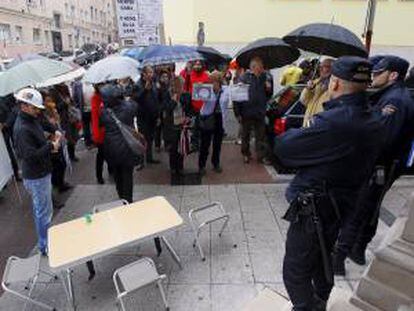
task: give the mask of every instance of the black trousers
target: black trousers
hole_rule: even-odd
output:
[[[97,148],[98,151],[97,152],[95,166],[96,178],[98,181],[103,180],[103,173],[104,159],[105,161],[104,154],[103,145],[98,145]]]
[[[62,187],[65,183],[65,179],[66,163],[61,150],[60,152],[56,154],[52,154],[51,160],[52,164],[52,175],[51,177],[52,185],[58,188]]]
[[[152,150],[155,134],[156,124],[156,120],[150,120],[142,124],[142,131],[147,143],[146,159],[149,160],[153,160],[153,150]]]
[[[16,158],[15,153],[13,149],[11,138],[11,136],[8,131],[3,130],[3,135],[7,151],[10,158],[13,171],[14,175],[16,178],[19,177],[19,170],[18,163]]]
[[[83,112],[82,115],[83,133],[83,135],[85,140],[85,144],[89,147],[92,143],[91,132],[90,124],[91,126],[91,112]]]
[[[285,286],[296,311],[311,311],[314,304],[314,297],[315,295],[320,299],[327,301],[334,285],[328,282],[325,275],[320,244],[316,231],[309,216],[300,216],[299,221],[290,225],[288,230],[286,244],[286,251],[283,266],[283,278]],[[331,254],[337,235],[339,226],[338,222],[333,221],[324,223],[324,232],[327,254]]]
[[[255,137],[255,146],[258,160],[262,160],[264,158],[268,156],[268,147],[266,139],[266,133],[265,122],[264,118],[251,118],[244,117],[242,120],[242,142],[241,151],[244,156],[251,157],[250,144],[251,132],[254,131]]]
[[[162,139],[164,128],[163,119],[161,118],[160,124],[155,126],[154,143],[155,147],[159,148],[161,147]]]
[[[396,166],[393,174],[390,176],[391,164],[385,167],[385,176],[388,181],[385,185],[379,185],[372,179],[363,186],[360,192],[355,213],[345,222],[338,238],[336,249],[340,256],[341,254],[344,259],[350,253],[355,244],[362,248],[366,248],[375,236],[377,229],[380,215],[379,211],[384,197],[386,193],[392,185],[395,180],[401,175],[403,169],[399,166]]]
[[[124,199],[131,203],[133,202],[133,166],[118,165],[113,167],[112,168],[115,183],[117,192],[120,199]]]
[[[170,169],[173,171],[182,171],[184,167],[183,163],[184,161],[183,156],[179,153],[180,135],[180,131],[178,130],[174,130],[174,133],[171,133],[171,139],[169,147],[169,157]]]
[[[211,144],[213,145],[212,156],[211,160],[214,167],[220,167],[220,161],[221,149],[224,133],[222,122],[222,118],[221,114],[216,116],[216,125],[214,130],[206,130],[200,129],[200,134],[201,140],[199,158],[199,168],[205,168]]]
[[[75,153],[75,147],[76,147],[74,142],[68,141],[67,145],[69,157],[72,161],[73,160],[76,158]]]

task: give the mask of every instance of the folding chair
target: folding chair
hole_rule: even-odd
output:
[[[219,233],[220,238],[223,232],[227,225],[231,217],[226,212],[220,202],[214,202],[207,205],[190,210],[189,215],[189,220],[195,236],[193,247],[197,246],[199,250],[202,261],[205,261],[205,256],[201,246],[199,238],[202,228],[209,224],[222,220],[224,220],[223,225]]]
[[[18,297],[26,302],[24,309],[25,311],[27,303],[31,303],[46,310],[56,310],[56,308],[42,302],[35,300],[31,297],[32,292],[36,285],[37,280],[40,274],[44,274],[57,279],[57,276],[40,269],[40,263],[41,255],[37,254],[33,256],[25,259],[14,256],[9,257],[7,261],[2,281],[2,287],[6,293],[7,292]],[[29,291],[28,296],[11,288],[11,286],[15,284],[26,284],[25,289]],[[65,285],[62,281],[66,294],[67,294]]]
[[[156,269],[155,263],[149,258],[146,257],[141,259],[116,270],[113,275],[113,280],[117,293],[117,299],[119,300],[122,311],[126,311],[125,305],[123,299],[128,294],[134,291],[151,284],[156,283],[160,291],[162,299],[164,303],[166,311],[170,310],[168,304],[163,286],[162,281],[166,279],[166,275],[159,275]]]

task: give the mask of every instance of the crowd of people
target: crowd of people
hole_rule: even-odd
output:
[[[178,75],[174,64],[142,68],[140,79],[136,82],[129,78],[92,85],[86,84],[79,79],[69,85],[63,84],[39,90],[28,88],[0,99],[0,122],[16,179],[21,179],[31,196],[40,252],[47,255],[47,229],[51,221],[53,209],[61,207],[52,194],[52,187],[61,193],[72,188],[65,180],[65,172],[72,169],[72,162],[78,161],[75,150],[81,135],[87,148],[97,148],[95,174],[98,184],[105,184],[103,169],[106,161],[109,174],[113,177],[119,198],[133,203],[133,171],[161,163],[154,151],[160,152],[163,146],[168,155],[171,174],[183,174],[185,156],[198,151],[198,167],[200,175],[207,175],[207,164],[210,152],[213,171],[218,174],[222,173],[221,152],[223,139],[226,134],[226,122],[231,100],[229,83],[249,84],[247,101],[232,103],[234,114],[240,125],[239,133],[243,163],[248,164],[253,158],[250,150],[251,134],[255,134],[257,161],[269,165],[273,157],[287,167],[296,169],[297,173],[285,194],[290,205],[285,217],[291,224],[288,231],[284,264],[284,281],[295,310],[324,310],[333,284],[333,273],[344,275],[346,256],[360,264],[365,263],[365,251],[376,231],[380,205],[385,193],[396,179],[405,172],[414,132],[413,128],[414,104],[407,88],[413,80],[413,69],[405,82],[409,66],[407,60],[388,55],[367,59],[356,57],[328,58],[316,61],[302,60],[298,66],[293,65],[284,70],[280,83],[284,86],[301,84],[305,86],[299,97],[305,109],[303,126],[276,137],[272,151],[266,137],[266,115],[269,101],[273,95],[273,78],[260,57],[252,57],[248,71],[240,67],[231,72],[227,67],[209,72],[202,60],[190,62]],[[194,85],[212,83],[213,95],[210,100],[195,100],[193,96]],[[124,135],[125,130],[136,132],[144,147],[141,153],[134,152]],[[368,95],[368,86],[376,90]]]

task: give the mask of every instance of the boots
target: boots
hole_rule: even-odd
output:
[[[366,263],[365,251],[367,246],[366,245],[362,245],[357,243],[357,244],[354,245],[349,255],[348,256],[352,261],[359,265],[365,265]]]
[[[346,272],[345,267],[345,260],[346,256],[339,251],[337,250],[335,250],[332,255],[332,264],[334,275],[341,276],[345,276]]]

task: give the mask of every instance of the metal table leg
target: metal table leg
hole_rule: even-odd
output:
[[[66,270],[66,274],[68,286],[69,301],[73,310],[75,311],[76,309],[75,295],[74,294],[72,278],[72,271],[69,269]]]
[[[163,235],[161,238],[161,239],[170,253],[174,260],[182,271],[183,267],[181,261],[181,260],[178,255],[169,242]]]

